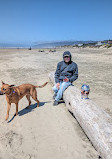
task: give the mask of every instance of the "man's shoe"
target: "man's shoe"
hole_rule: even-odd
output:
[[[53,99],[56,99],[54,98],[58,95],[57,94],[56,92],[53,96]]]
[[[53,106],[57,106],[59,103],[59,102],[55,100],[53,104]]]

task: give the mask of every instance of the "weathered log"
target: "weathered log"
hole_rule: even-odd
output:
[[[69,86],[65,91],[63,95],[63,98],[67,107],[70,112],[72,112],[78,122],[88,137],[95,148],[103,159],[112,159],[112,118],[103,110],[98,106],[90,99],[81,99],[81,97],[80,90],[78,89],[74,86]],[[50,72],[49,77],[52,83],[55,84],[54,77],[54,72]]]

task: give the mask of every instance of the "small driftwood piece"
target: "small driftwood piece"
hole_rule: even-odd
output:
[[[68,109],[73,114],[80,125],[88,137],[95,148],[98,152],[102,159],[112,159],[112,118],[103,110],[98,106],[90,99],[81,99],[81,97],[80,90],[78,89],[74,86],[69,86],[65,91],[63,95],[63,98]],[[54,72],[50,72],[49,77],[52,83],[55,84],[54,77]]]

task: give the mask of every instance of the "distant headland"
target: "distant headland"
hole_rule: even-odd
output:
[[[76,41],[70,40],[72,41],[59,41],[43,42],[37,42],[30,44],[16,43],[18,44],[14,43],[0,43],[0,48],[28,48],[32,49],[41,48],[50,48],[65,47],[84,47],[82,48],[87,47],[98,47],[98,48],[102,46],[102,47],[106,47],[107,48],[112,47],[112,40],[95,41]]]

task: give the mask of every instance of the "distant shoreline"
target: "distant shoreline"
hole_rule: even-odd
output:
[[[26,45],[22,44],[4,44],[0,43],[0,49],[30,49],[28,50],[35,49],[48,49],[63,48],[88,48],[86,47],[93,48],[99,48],[101,47],[108,48],[112,47],[112,40],[105,40],[103,41],[65,41],[49,42],[41,43],[33,44],[29,45],[31,44]]]

